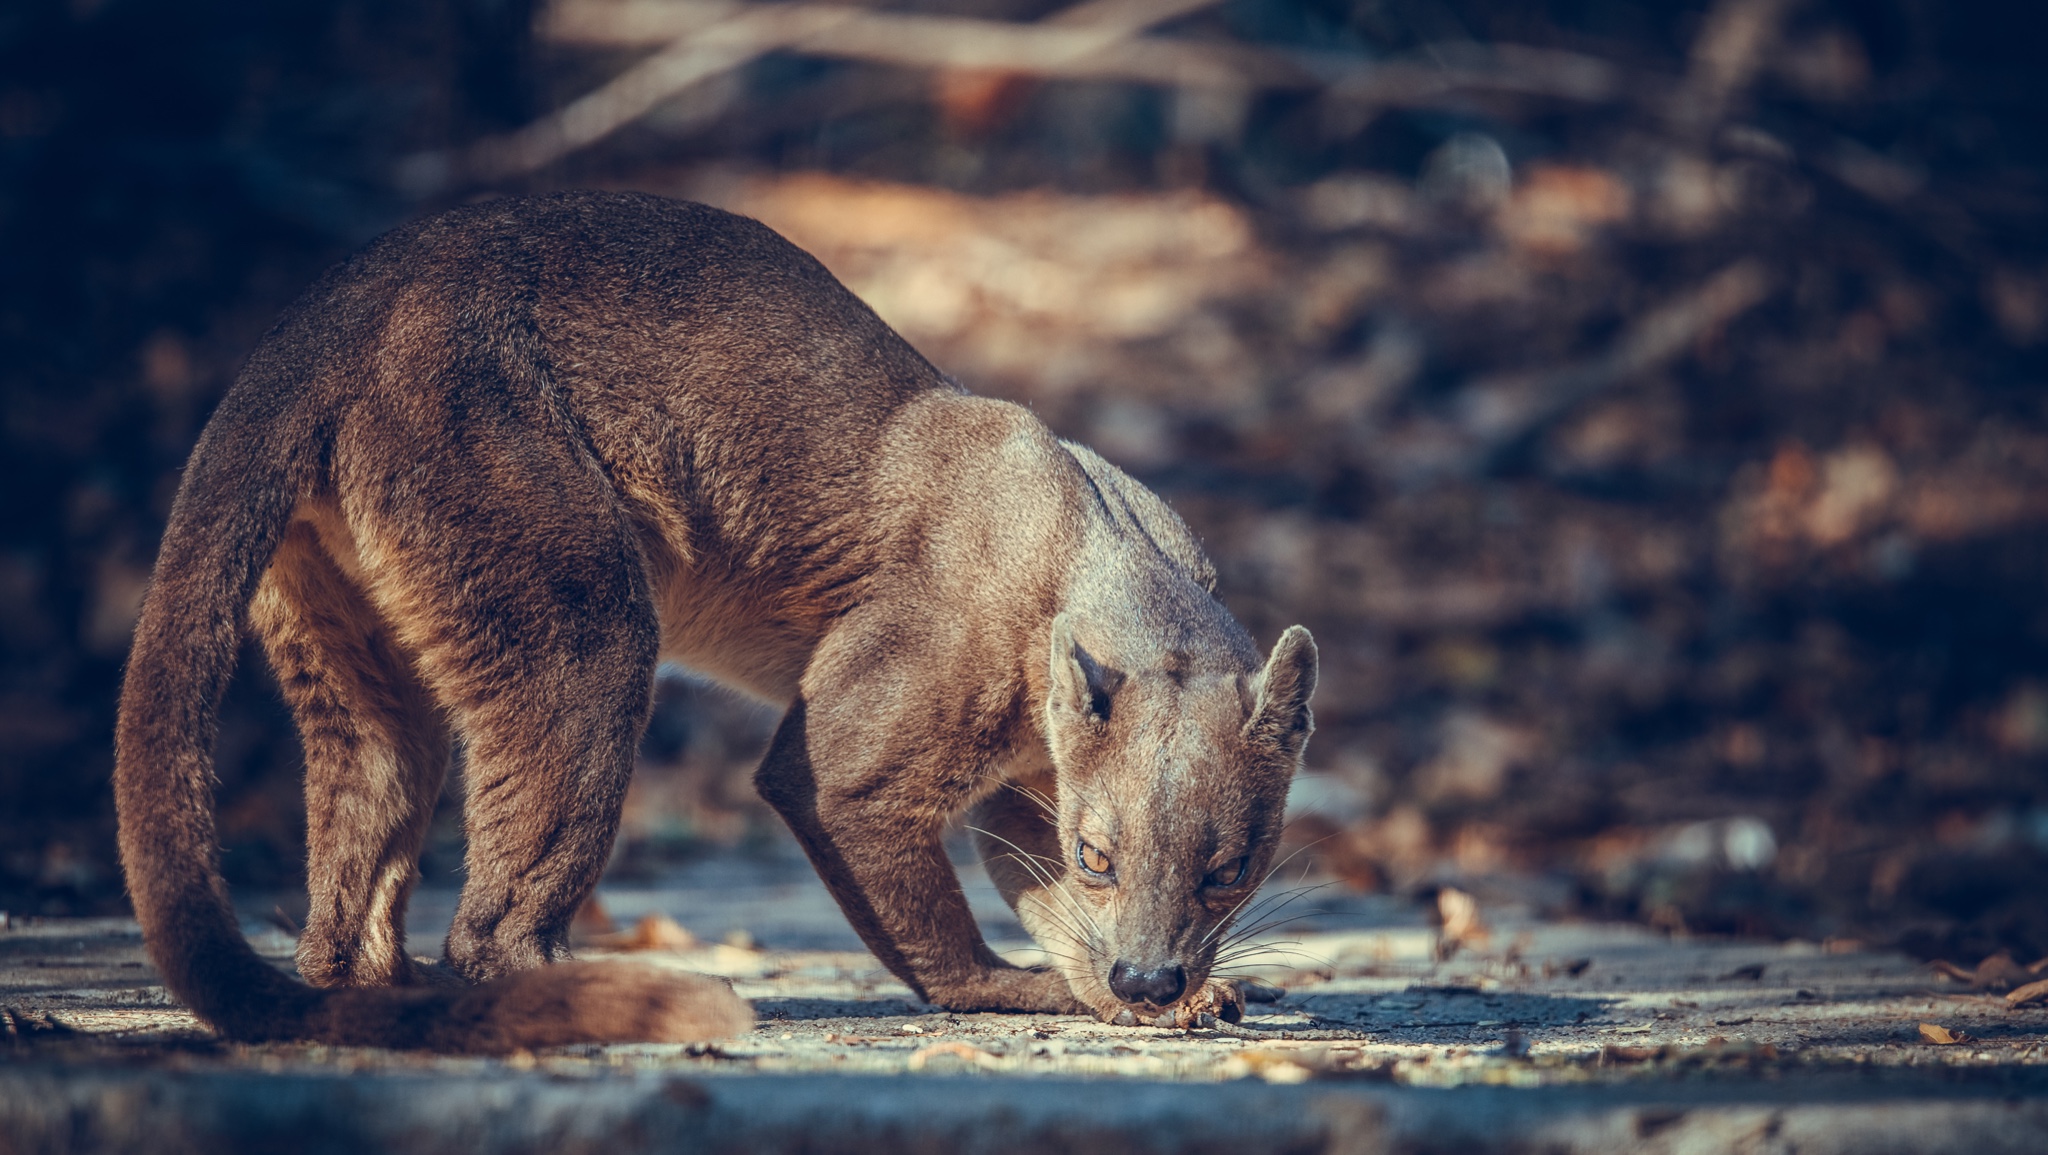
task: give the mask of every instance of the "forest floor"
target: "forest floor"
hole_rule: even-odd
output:
[[[1638,926],[1545,920],[1504,901],[1446,957],[1445,933],[1416,908],[1381,898],[1313,895],[1316,911],[1274,930],[1274,964],[1253,971],[1286,992],[1234,1026],[1188,1031],[1111,1025],[1076,1017],[950,1013],[921,1003],[864,952],[802,864],[732,856],[696,863],[650,885],[605,887],[604,904],[627,929],[582,950],[728,976],[759,1016],[750,1036],[711,1045],[579,1047],[499,1059],[442,1058],[312,1045],[221,1045],[159,985],[131,920],[20,919],[0,931],[0,994],[9,1040],[0,1049],[0,1151],[409,1150],[539,1151],[774,1150],[1685,1151],[2036,1150],[2048,1128],[2048,1005],[2020,1004],[1897,955],[1853,945],[1670,937]],[[1021,962],[1033,956],[985,884],[969,888],[992,939]],[[256,948],[288,967],[295,940],[248,909]],[[428,889],[413,916],[423,944],[453,895]],[[666,919],[682,914],[705,940]]]

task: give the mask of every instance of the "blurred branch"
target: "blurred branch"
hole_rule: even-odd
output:
[[[1444,475],[1479,471],[1501,450],[1540,430],[1595,394],[1638,378],[1678,359],[1689,347],[1714,333],[1766,299],[1774,286],[1761,260],[1743,257],[1638,319],[1601,355],[1583,362],[1538,371],[1487,376],[1468,384],[1453,399],[1449,421],[1422,417],[1381,440],[1380,468],[1410,484]]]
[[[1215,6],[1221,0],[1085,0],[1046,17],[1039,23],[1069,27],[1085,27],[1119,37],[1135,35],[1170,20]]]
[[[1420,59],[1369,64],[1354,60],[1327,88],[1326,136],[1338,137],[1356,134],[1380,108],[1428,107],[1460,94],[1481,92],[1550,97],[1591,103],[1612,99],[1621,88],[1618,68],[1605,61],[1575,53],[1511,44],[1441,43],[1426,46]]]
[[[1747,257],[1723,268],[1698,286],[1638,319],[1605,354],[1590,361],[1536,373],[1504,375],[1473,382],[1457,399],[1457,421],[1481,455],[1516,440],[1563,413],[1588,396],[1670,363],[1695,342],[1719,329],[1769,296],[1771,280],[1759,260]]]
[[[1778,39],[1781,23],[1798,0],[1721,0],[1711,10],[1692,46],[1690,68],[1671,112],[1674,124],[1701,130],[1720,123],[1731,101],[1748,87]]]
[[[667,46],[594,91],[512,133],[480,140],[459,154],[427,153],[407,159],[398,176],[402,185],[417,194],[471,181],[487,181],[533,172],[606,137],[692,85],[742,66],[768,52],[798,44],[845,23],[859,14],[858,9],[820,6],[696,4],[658,5],[689,25],[685,31],[671,30]],[[648,23],[629,10],[627,30]],[[658,6],[620,5],[630,10]]]
[[[562,43],[625,47],[667,43],[693,35],[750,8],[737,0],[566,0],[549,6],[538,29],[542,38]],[[1002,28],[1031,27],[1087,28],[1104,43],[1140,33],[1153,26],[1213,6],[1220,0],[1086,0],[1046,16],[1035,25],[999,24]],[[856,3],[823,7],[844,7],[873,16],[906,16],[914,21],[967,19],[874,12]],[[794,4],[766,4],[750,6],[780,12],[806,6]],[[968,19],[970,25],[984,25],[998,22]]]
[[[609,47],[642,47],[705,35],[705,9],[728,9],[774,22],[816,19],[818,13],[837,13],[828,34],[794,36],[784,47],[804,54],[915,67],[989,69],[1055,77],[1117,79],[1171,85],[1318,85],[1319,77],[1290,56],[1235,43],[1168,39],[1130,39],[1144,28],[1211,4],[1215,0],[1092,0],[1031,25],[950,15],[875,11],[837,5],[786,3],[727,6],[690,0],[569,0],[549,10],[541,35],[556,42]]]
[[[1618,88],[1613,66],[1587,56],[1509,45],[1437,45],[1426,61],[1372,62],[1352,54],[1277,49],[1229,41],[1140,36],[1145,29],[1214,4],[1215,0],[1087,0],[1036,23],[1023,24],[947,15],[875,11],[850,5],[790,3],[739,4],[718,0],[566,0],[549,8],[540,35],[558,43],[619,48],[660,46],[658,51],[603,86],[513,133],[477,142],[459,154],[426,154],[407,161],[400,180],[415,192],[530,173],[608,136],[689,87],[776,51],[935,70],[979,70],[1054,78],[1109,80],[1181,88],[1324,90],[1333,105],[1367,114],[1372,107],[1430,104],[1455,93],[1486,90],[1591,101],[1610,98]]]
[[[780,50],[936,67],[989,68],[1056,74],[1150,26],[1209,6],[1217,0],[1087,0],[1032,26],[960,18],[880,13],[845,5],[741,4],[710,0],[575,0],[550,7],[540,34],[556,42],[617,47],[663,46],[659,51],[596,90],[513,133],[480,141],[460,155],[428,154],[408,160],[399,179],[416,193],[469,181],[489,181],[536,171],[617,131],[693,85]],[[1171,59],[1147,59],[1151,71],[1181,79],[1204,65]],[[1011,40],[988,46],[990,29]]]

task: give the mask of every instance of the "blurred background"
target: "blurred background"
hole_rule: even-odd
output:
[[[2048,8],[1967,0],[1084,0],[919,0],[858,6],[718,0],[8,0],[0,26],[0,910],[50,915],[122,909],[108,789],[116,682],[179,468],[208,412],[276,313],[324,267],[398,221],[473,198],[565,187],[635,188],[707,200],[761,218],[812,251],[938,364],[979,391],[1019,400],[1161,491],[1208,543],[1229,603],[1264,642],[1299,620],[1322,644],[1318,723],[1291,837],[1348,886],[1427,898],[1443,885],[1513,888],[1555,915],[1627,916],[1679,933],[1743,933],[1896,943],[1929,955],[2048,950],[2048,101]],[[664,680],[613,871],[622,878],[714,852],[778,853],[786,840],[746,781],[773,715],[678,674]],[[303,859],[296,738],[253,651],[231,696],[220,745],[220,807],[233,881],[290,887]],[[451,878],[460,826],[446,806],[425,871]]]

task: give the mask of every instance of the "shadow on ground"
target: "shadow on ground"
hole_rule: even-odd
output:
[[[1309,1014],[1320,1024],[1369,1031],[1479,1027],[1543,1028],[1606,1020],[1616,999],[1493,991],[1451,986],[1414,986],[1399,991],[1380,993],[1303,993],[1288,1000]]]
[[[778,997],[774,998],[757,998],[751,1001],[757,1018],[762,1021],[800,1021],[900,1017],[920,1014],[925,1009],[899,999],[850,1000],[821,998]]]

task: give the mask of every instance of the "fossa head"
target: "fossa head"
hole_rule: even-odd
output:
[[[1317,678],[1317,649],[1307,630],[1290,626],[1261,666],[1234,646],[1147,651],[1087,646],[1087,626],[1062,613],[1053,623],[1045,726],[1060,788],[1052,806],[1065,868],[1021,907],[1028,927],[1049,952],[1077,995],[1108,1019],[1127,1009],[1142,1019],[1157,1016],[1206,983],[1232,923],[1273,868],[1289,786],[1313,726],[1309,703]],[[1119,653],[1121,666],[1098,654]]]

